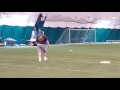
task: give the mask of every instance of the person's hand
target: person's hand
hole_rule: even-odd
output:
[[[50,45],[48,45],[48,48],[50,48]]]
[[[36,45],[39,46],[38,42]]]

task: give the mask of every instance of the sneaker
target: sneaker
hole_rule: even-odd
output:
[[[41,58],[39,58],[40,63],[41,62]]]
[[[44,61],[47,61],[47,57],[44,57]]]

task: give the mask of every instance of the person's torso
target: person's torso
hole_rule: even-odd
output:
[[[41,44],[46,44],[46,41],[47,39],[45,35],[41,36],[40,35],[37,39],[38,43]]]

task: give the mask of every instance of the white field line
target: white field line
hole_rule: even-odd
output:
[[[40,68],[40,69],[45,69],[45,70],[60,70],[60,71],[71,71],[71,72],[87,72],[87,73],[99,73],[99,74],[120,75],[120,74],[117,74],[117,73],[95,72],[95,71],[81,71],[82,70],[62,69],[63,68],[35,67],[35,66],[25,66],[25,65],[13,65],[13,66],[18,66],[18,67],[27,67],[27,68],[30,67],[30,68]],[[6,65],[6,64],[0,64],[0,65]],[[11,65],[12,65],[12,64]]]

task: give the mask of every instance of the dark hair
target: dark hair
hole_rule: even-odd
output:
[[[44,31],[39,32],[42,33],[44,33]]]

